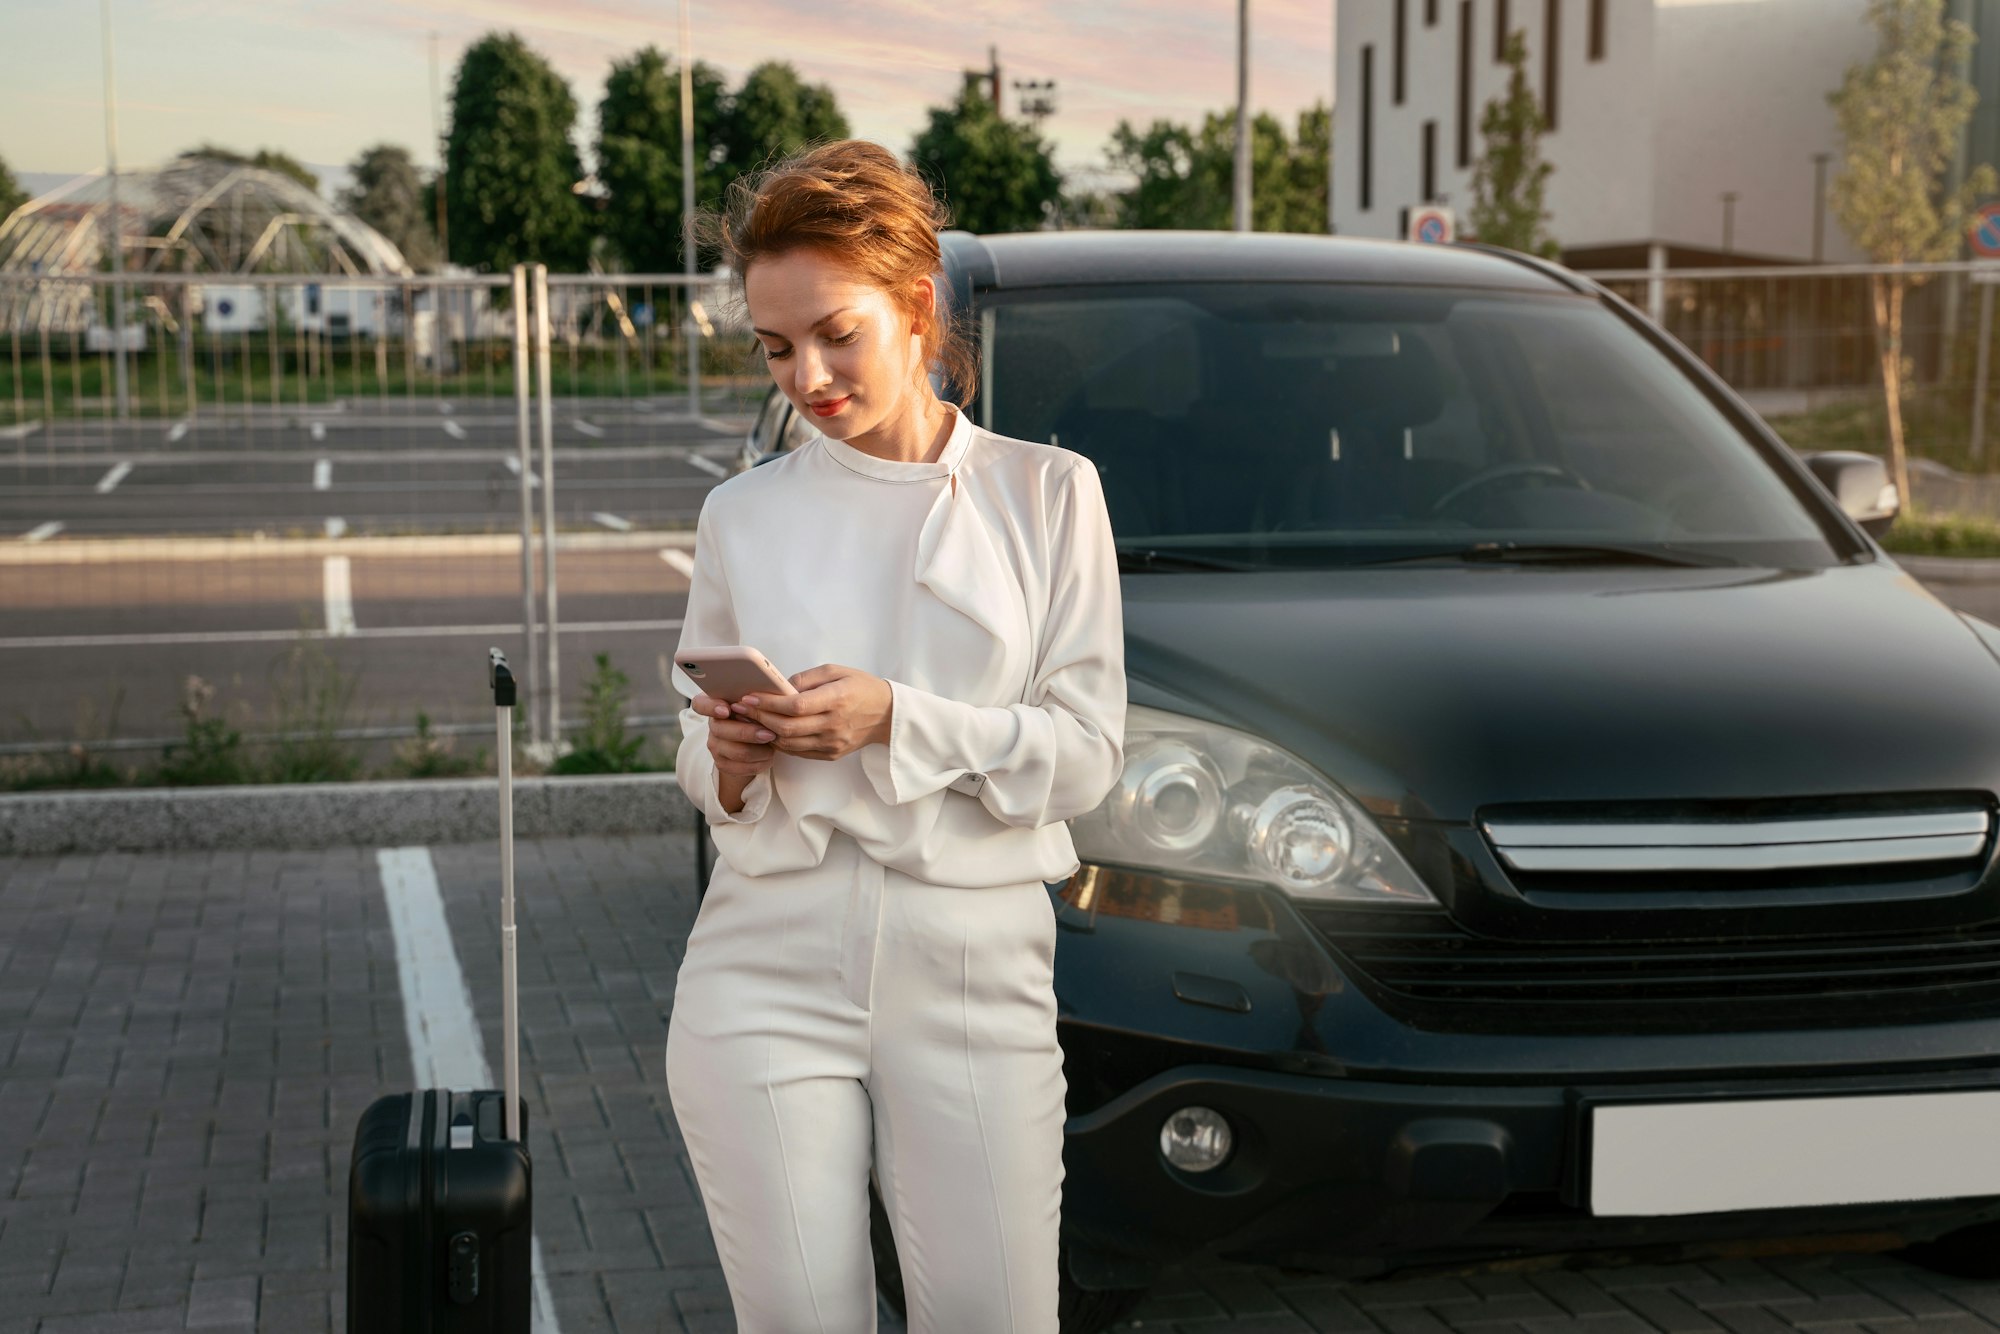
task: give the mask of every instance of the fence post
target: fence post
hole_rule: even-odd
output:
[[[1970,456],[1976,465],[1982,458],[1988,384],[1988,365],[1994,305],[1994,285],[1988,275],[1980,274],[1977,279],[1980,290],[1980,303],[1970,447]]]
[[[544,578],[546,605],[546,626],[548,737],[552,757],[560,753],[560,686],[557,583],[553,453],[553,412],[551,392],[551,323],[547,266],[537,262],[533,269],[537,374],[537,385],[540,401]]]
[[[188,418],[193,419],[197,409],[197,399],[194,358],[194,336],[193,313],[190,284],[182,283],[180,290],[180,321],[181,327],[179,347]]]
[[[535,706],[537,683],[541,672],[538,621],[534,597],[532,488],[534,469],[530,418],[529,317],[527,265],[518,263],[512,267],[513,356],[517,435],[517,463],[521,534],[520,557],[524,631],[526,638],[527,711],[531,745],[539,747],[542,741],[542,716]]]

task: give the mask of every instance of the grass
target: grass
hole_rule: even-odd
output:
[[[1906,397],[1904,415],[1905,437],[1912,459],[1928,459],[1967,474],[2000,471],[2000,404],[1988,409],[1984,457],[1976,460],[1971,456],[1971,389],[1964,384],[1912,386]],[[1770,416],[1767,421],[1789,445],[1798,450],[1856,450],[1886,456],[1890,445],[1886,411],[1878,391],[1848,402],[1833,403],[1806,413]]]
[[[1980,516],[1920,513],[1900,515],[1881,542],[1893,554],[1957,557],[2000,557],[2000,523]]]

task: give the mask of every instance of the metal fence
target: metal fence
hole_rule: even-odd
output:
[[[438,676],[487,641],[506,647],[526,685],[528,745],[587,732],[597,652],[631,678],[628,718],[658,725],[677,707],[661,659],[676,627],[687,535],[704,493],[733,466],[749,409],[768,380],[723,282],[670,275],[543,275],[544,293],[528,293],[525,273],[438,279],[248,275],[0,276],[0,652],[26,668],[0,729],[0,765],[90,741],[98,753],[160,754],[171,739],[186,751],[191,697],[274,749],[301,732],[370,747],[376,759],[416,733],[419,710],[433,739],[490,726],[474,692],[438,689]],[[123,339],[111,333],[122,297]]]

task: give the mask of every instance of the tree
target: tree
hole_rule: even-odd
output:
[[[455,73],[446,157],[450,259],[475,268],[499,272],[518,262],[537,261],[559,270],[581,270],[589,253],[589,219],[574,189],[584,174],[571,135],[578,109],[573,94],[552,67],[514,34],[491,33],[467,49]]]
[[[1114,130],[1109,156],[1113,167],[1137,177],[1135,185],[1121,196],[1120,215],[1125,227],[1229,230],[1233,220],[1232,196],[1235,143],[1234,112],[1208,112],[1199,130],[1158,120],[1142,135],[1122,120]],[[1329,115],[1325,104],[1301,112],[1298,137],[1288,138],[1282,123],[1268,113],[1258,113],[1251,121],[1252,229],[1262,231],[1325,232]]]
[[[1045,218],[1045,206],[1057,206],[1061,185],[1050,148],[1033,126],[1007,120],[982,90],[983,75],[968,74],[954,104],[930,109],[928,126],[916,136],[911,156],[930,175],[950,202],[955,225],[977,232],[1005,232],[1037,229]]]
[[[441,258],[432,219],[434,197],[405,148],[382,143],[364,150],[349,166],[353,181],[340,197],[343,206],[394,244],[414,269],[421,271],[435,271]]]
[[[260,149],[252,156],[211,143],[206,142],[179,155],[184,158],[198,158],[270,170],[289,177],[317,194],[319,187],[319,177],[289,154],[278,150]]]
[[[1943,175],[1978,99],[1975,90],[1957,74],[1975,38],[1965,23],[1943,18],[1943,0],[1871,0],[1867,17],[1879,34],[1875,57],[1848,70],[1840,88],[1829,96],[1843,142],[1842,164],[1830,190],[1833,209],[1851,237],[1879,263],[1900,265],[1957,258],[1977,201],[1996,190],[1993,167],[1981,163],[1955,193],[1944,193]],[[1870,276],[1873,313],[1889,430],[1893,479],[1906,509],[1912,508],[1902,414],[1902,384],[1907,371],[1902,346],[1904,294],[1911,280],[1899,272]]]
[[[678,271],[682,266],[682,194],[680,84],[678,71],[659,50],[651,46],[612,66],[598,111],[597,178],[607,193],[602,228],[613,249],[632,273]],[[719,199],[729,176],[718,164],[725,151],[726,83],[720,71],[699,61],[691,72],[694,89],[697,206]]]
[[[1474,199],[1468,221],[1478,241],[1553,259],[1560,257],[1560,248],[1546,228],[1550,216],[1545,205],[1546,181],[1554,166],[1541,158],[1540,140],[1549,125],[1531,89],[1526,70],[1527,50],[1523,32],[1509,32],[1504,49],[1509,75],[1506,95],[1488,102],[1480,119],[1482,150],[1473,175]]]
[[[809,143],[850,137],[851,129],[829,85],[805,83],[790,64],[770,60],[753,68],[730,100],[721,137],[726,147],[722,167],[729,180],[752,171],[776,156],[790,153]]]
[[[20,185],[7,166],[4,159],[0,159],[0,221],[4,221],[6,217],[28,200],[29,195]]]

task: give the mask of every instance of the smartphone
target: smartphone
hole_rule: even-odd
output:
[[[732,703],[750,693],[797,694],[795,688],[757,649],[747,646],[684,649],[677,657],[677,663],[706,695]]]

